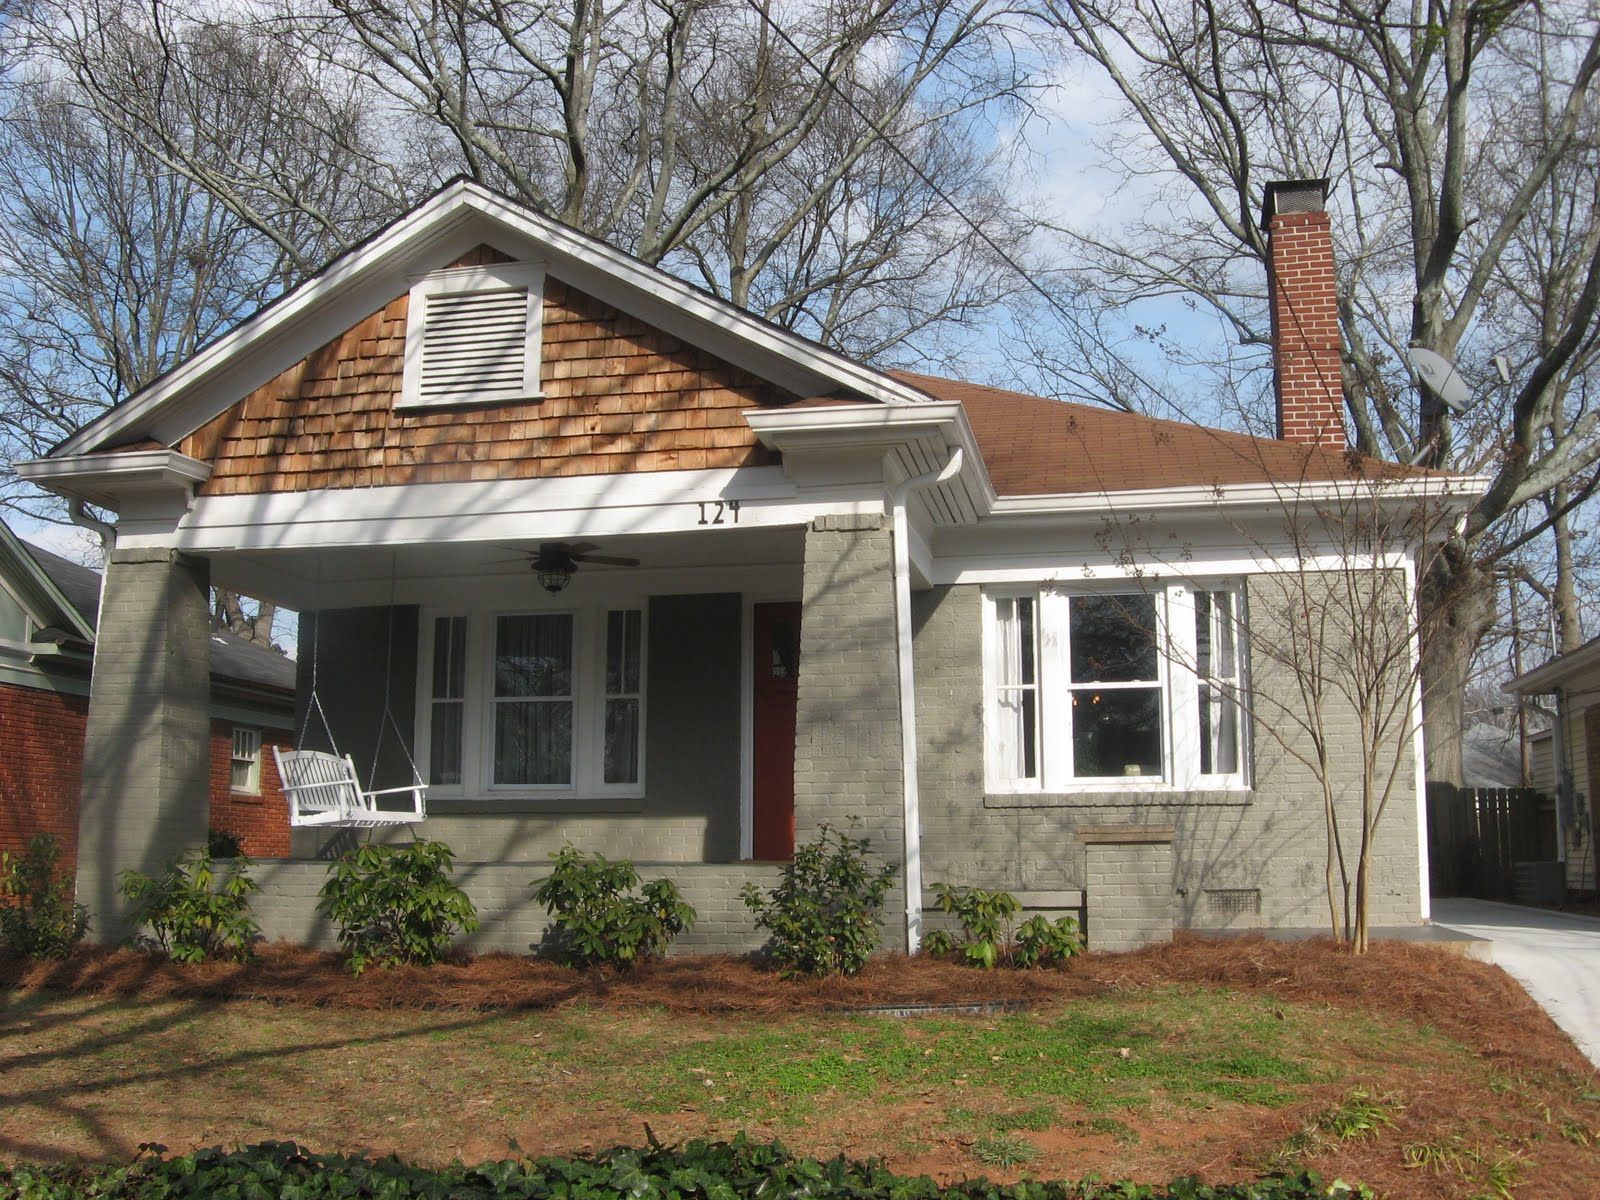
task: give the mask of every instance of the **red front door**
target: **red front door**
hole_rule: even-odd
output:
[[[795,839],[794,776],[801,608],[799,603],[771,603],[754,605],[753,820],[753,857],[758,860],[785,861],[792,859]]]

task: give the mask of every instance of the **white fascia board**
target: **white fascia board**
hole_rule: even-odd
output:
[[[1600,638],[1595,638],[1574,650],[1557,656],[1547,662],[1512,679],[1505,684],[1503,690],[1508,693],[1520,696],[1549,694],[1559,690],[1566,681],[1578,673],[1600,666]]]
[[[417,273],[505,232],[534,243],[534,253],[520,256],[545,263],[552,273],[623,308],[677,327],[669,330],[756,373],[804,393],[822,394],[842,387],[886,404],[919,405],[931,402],[922,391],[781,329],[578,231],[546,219],[469,181],[446,188],[369,241],[356,248],[65,441],[51,455],[68,456],[115,444],[118,438],[146,429],[165,442],[182,437],[345,329],[346,325],[410,289]],[[247,355],[272,359],[250,370],[238,368]],[[324,310],[351,307],[361,310],[330,321]]]
[[[1485,476],[1432,476],[1394,481],[1321,481],[1254,483],[1003,497],[992,505],[992,518],[1092,515],[1114,512],[1189,509],[1243,508],[1280,509],[1299,504],[1342,503],[1363,500],[1398,502],[1432,500],[1445,509],[1465,509],[1486,491],[1491,481]]]
[[[1068,587],[1135,580],[1144,585],[1185,579],[1236,578],[1266,574],[1403,568],[1412,558],[1405,550],[1384,555],[1351,555],[1332,552],[1311,554],[1302,558],[1289,551],[1279,554],[1266,551],[1229,556],[1220,555],[1190,562],[1148,560],[1137,563],[1118,561],[1109,555],[1102,560],[1042,551],[1036,555],[1004,554],[940,558],[936,560],[932,581],[935,585],[1031,583],[1059,584]]]
[[[80,498],[117,510],[131,496],[170,493],[189,495],[211,476],[212,465],[168,448],[30,460],[14,464],[18,477],[61,495]]]
[[[348,546],[396,546],[437,542],[499,542],[590,536],[692,531],[717,525],[727,528],[766,527],[801,524],[818,515],[854,515],[883,512],[882,491],[858,488],[801,496],[779,466],[542,479],[406,485],[257,495],[200,497],[177,523],[123,523],[118,544],[127,547],[165,547],[197,552]]]

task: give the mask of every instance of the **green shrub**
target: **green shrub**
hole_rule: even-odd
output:
[[[747,884],[741,898],[756,918],[756,925],[770,934],[769,951],[787,975],[853,974],[859,971],[880,942],[880,910],[897,870],[893,864],[869,867],[870,839],[853,837],[823,824],[815,841],[797,848],[792,861],[784,865],[781,881],[766,895],[753,884]]]
[[[176,858],[155,878],[129,869],[119,876],[119,891],[132,906],[135,925],[150,932],[136,941],[155,946],[177,962],[196,963],[214,958],[248,959],[260,928],[249,913],[249,895],[260,888],[247,874],[252,861],[242,856],[228,860],[226,868],[219,872],[207,847],[198,847]]]
[[[1012,931],[1014,919],[1021,907],[1015,896],[1003,891],[988,891],[977,887],[959,888],[941,883],[935,885],[938,907],[947,914],[954,915],[962,926],[965,936],[959,947],[968,963],[987,969],[1010,961],[1012,949]],[[957,948],[952,938],[951,949]]]
[[[470,898],[450,880],[454,854],[444,842],[416,838],[407,845],[366,844],[335,859],[319,895],[318,910],[338,926],[338,941],[347,954],[350,968],[357,975],[370,966],[431,965],[446,955],[457,931],[473,932],[480,923]]]
[[[129,1165],[109,1166],[76,1162],[0,1169],[0,1198],[34,1200],[144,1200],[155,1197],[296,1197],[302,1200],[372,1197],[400,1200],[446,1197],[479,1200],[567,1197],[571,1200],[681,1196],[689,1200],[735,1200],[739,1197],[806,1197],[810,1200],[1370,1200],[1371,1191],[1339,1181],[1328,1184],[1313,1172],[1297,1168],[1252,1182],[1208,1184],[1186,1177],[1169,1186],[1088,1180],[1077,1184],[1028,1180],[1013,1184],[994,1184],[980,1178],[942,1185],[927,1177],[894,1175],[878,1161],[797,1159],[777,1143],[760,1144],[740,1136],[729,1142],[692,1141],[680,1147],[615,1148],[592,1156],[505,1161],[468,1166],[458,1161],[435,1169],[411,1165],[393,1156],[315,1155],[291,1143],[268,1143],[229,1150],[205,1149],[167,1159],[161,1146]]]
[[[934,955],[951,955],[959,949],[967,962],[985,969],[1003,965],[1032,967],[1065,960],[1081,951],[1078,923],[1070,916],[1052,921],[1042,915],[1034,915],[1017,928],[1013,923],[1022,906],[1011,893],[975,888],[959,888],[940,883],[935,885],[940,910],[957,918],[963,928],[961,941],[945,930],[930,932],[923,940],[924,951]]]
[[[1052,922],[1041,914],[1037,914],[1023,923],[1017,930],[1013,959],[1017,966],[1032,967],[1063,961],[1080,953],[1083,947],[1079,926],[1076,918],[1064,916]]]
[[[558,961],[575,968],[595,965],[628,966],[661,953],[672,940],[693,924],[697,914],[668,879],[660,879],[641,885],[635,866],[627,860],[612,862],[598,854],[589,856],[569,845],[554,854],[552,873],[535,888],[534,896],[554,918],[550,936],[550,951]],[[630,895],[636,887],[641,894]]]
[[[71,901],[71,881],[56,874],[60,853],[59,839],[54,834],[39,834],[30,839],[26,851],[19,856],[0,851],[0,947],[10,956],[62,959],[83,936],[88,926],[87,910]]]

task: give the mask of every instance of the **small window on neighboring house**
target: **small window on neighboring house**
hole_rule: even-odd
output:
[[[260,794],[260,765],[261,735],[259,730],[235,726],[232,733],[231,770],[231,789],[236,792]]]
[[[540,329],[542,274],[535,265],[519,263],[444,270],[430,275],[418,282],[410,291],[401,406],[418,407],[504,402],[534,398],[539,394]]]

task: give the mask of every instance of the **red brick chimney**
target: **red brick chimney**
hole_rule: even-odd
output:
[[[1262,224],[1269,237],[1268,288],[1274,356],[1278,438],[1307,444],[1342,449],[1346,446],[1341,368],[1341,344],[1330,221],[1325,208],[1328,180],[1293,180],[1266,184]]]

